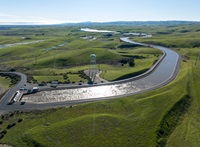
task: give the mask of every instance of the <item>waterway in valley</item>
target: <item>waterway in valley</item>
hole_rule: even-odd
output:
[[[131,78],[127,80],[121,81],[119,81],[115,83],[111,83],[93,86],[91,87],[73,88],[61,90],[46,91],[42,91],[34,95],[28,96],[24,96],[22,100],[23,101],[34,103],[40,103],[59,102],[68,101],[79,100],[99,98],[105,98],[123,96],[139,93],[140,93],[153,89],[157,88],[166,84],[175,76],[176,70],[178,67],[179,55],[175,52],[167,48],[159,46],[142,44],[143,43],[137,43],[132,41],[127,38],[121,38],[122,41],[127,42],[134,44],[137,44],[159,49],[165,53],[165,57],[164,55],[163,58],[155,68],[150,72],[144,76],[139,77],[135,78]]]

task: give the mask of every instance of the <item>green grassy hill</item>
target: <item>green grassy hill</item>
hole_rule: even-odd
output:
[[[164,142],[171,134],[175,128],[173,127],[169,129],[163,128],[162,125],[163,119],[169,122],[169,125],[178,124],[171,120],[175,117],[179,124],[182,124],[182,119],[185,114],[178,109],[177,111],[179,115],[175,113],[168,117],[165,116],[171,109],[173,110],[175,105],[182,107],[182,103],[180,102],[188,92],[188,81],[190,84],[191,78],[191,67],[189,63],[182,62],[182,68],[177,78],[173,82],[162,88],[143,94],[99,102],[84,104],[70,108],[63,108],[29,112],[16,112],[12,114],[5,115],[2,119],[1,131],[7,130],[6,135],[1,140],[2,143],[10,143],[17,146],[74,146],[86,146],[90,145],[95,146],[131,146],[129,145],[138,146],[155,146]],[[170,133],[163,137],[165,139],[160,139],[158,132],[162,128],[164,132],[168,130]],[[17,124],[10,129],[6,129],[7,125],[13,123]],[[195,77],[195,81],[198,81],[199,77]],[[18,122],[20,118],[24,120],[22,122]],[[190,101],[195,100],[191,97]],[[12,143],[10,141],[12,137]]]
[[[11,83],[11,79],[4,77],[0,76],[0,99],[2,95],[6,90],[8,90],[10,87]]]
[[[199,114],[200,94],[199,90],[200,84],[200,61],[199,59],[200,47],[193,47],[194,43],[184,46],[180,45],[186,41],[191,42],[190,37],[197,37],[196,26],[180,26],[168,27],[165,26],[156,28],[150,26],[149,31],[161,36],[159,41],[159,37],[138,39],[143,42],[152,40],[156,38],[157,43],[161,42],[175,46],[175,50],[183,55],[180,72],[175,80],[169,84],[161,88],[142,94],[97,102],[67,107],[36,111],[24,112],[17,111],[1,116],[0,125],[1,138],[0,143],[5,143],[17,146],[92,146],[176,146],[191,147],[199,145],[199,122],[200,118]],[[137,52],[147,56],[144,52],[147,49],[137,50],[132,50],[126,49],[124,50],[111,50],[110,53],[118,55],[133,55]],[[34,72],[39,74],[45,71],[52,71],[52,69],[45,68],[43,69],[34,69]],[[149,57],[153,57],[155,53],[148,52]],[[56,72],[62,73],[64,69],[60,69]],[[72,69],[74,72],[78,69]],[[126,29],[131,30],[128,26]],[[172,36],[177,35],[176,38]]]
[[[0,66],[1,70],[15,70],[23,72],[27,74],[29,78],[27,79],[31,79],[38,82],[46,81],[47,78],[52,78],[47,81],[57,80],[63,83],[62,75],[74,70],[78,71],[83,70],[87,70],[89,66],[90,62],[90,54],[97,54],[97,65],[102,72],[100,76],[110,81],[114,80],[127,78],[144,72],[151,67],[153,63],[157,60],[162,53],[158,50],[149,48],[136,47],[122,48],[120,47],[122,43],[119,38],[121,36],[114,35],[111,37],[105,37],[104,34],[85,32],[81,32],[78,28],[74,27],[36,27],[30,28],[13,28],[6,30],[1,30],[0,33],[1,44],[10,44],[22,42],[29,42],[33,41],[42,40],[42,42],[35,43],[31,44],[19,45],[0,49],[0,58],[1,62]],[[124,58],[131,59],[135,59],[136,65],[130,68],[128,64],[122,67],[119,61]],[[84,79],[79,78],[72,78],[78,75],[68,76],[70,81],[78,82]],[[91,41],[86,39],[82,39],[81,36],[91,36],[96,37],[96,40]],[[50,68],[44,72],[35,72],[38,70],[44,71],[44,69]],[[59,69],[63,69],[62,72],[56,72],[61,70]],[[87,68],[80,68],[80,66],[83,66]],[[51,73],[50,70],[55,70]],[[54,74],[60,74],[59,76]],[[99,64],[103,64],[102,66]]]

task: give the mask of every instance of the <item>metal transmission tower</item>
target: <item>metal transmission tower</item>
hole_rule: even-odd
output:
[[[89,75],[91,79],[91,82],[94,83],[96,75],[96,55],[95,54],[91,54],[90,57],[90,64]]]

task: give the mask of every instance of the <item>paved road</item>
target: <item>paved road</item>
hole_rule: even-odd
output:
[[[21,73],[17,72],[0,72],[0,74],[12,74],[10,73],[17,75],[21,77],[20,81],[5,94],[2,98],[0,102],[0,109],[1,109],[7,106],[7,105],[9,101],[15,93],[15,92],[21,88],[25,83],[26,85],[27,80],[27,76]]]
[[[76,100],[61,102],[50,103],[40,104],[27,103],[24,105],[20,105],[19,103],[15,103],[12,105],[7,105],[7,103],[15,91],[23,85],[26,81],[26,77],[24,74],[18,73],[14,73],[21,76],[22,77],[21,81],[6,94],[3,98],[0,103],[0,110],[2,111],[17,110],[25,110],[42,109],[54,107],[65,106],[69,106],[71,105],[83,103],[97,101],[101,100],[108,99],[130,95],[141,93],[158,88],[167,84],[174,79],[177,75],[179,70],[180,64],[180,55],[179,55],[175,52],[169,49],[159,46],[149,45],[138,43],[136,44],[138,44],[146,46],[150,46],[154,48],[157,48],[161,50],[166,53],[155,66],[151,68],[148,72],[138,77],[112,83],[108,83],[97,85],[93,87],[89,86],[82,86],[85,88],[81,88],[76,86],[72,88],[70,88],[64,91],[70,91],[70,90],[75,93],[72,94],[80,94],[81,96],[85,93],[80,92],[83,90],[88,90],[88,94],[86,91],[87,96]],[[95,93],[97,90],[105,94],[101,89],[107,90],[109,94],[110,91],[108,87],[110,87],[114,91],[113,87],[117,88],[117,90],[121,92],[120,93],[115,95],[105,95],[101,96]],[[133,42],[127,38],[121,38],[123,41],[131,43],[136,43],[134,42]],[[93,94],[96,95],[91,98],[90,99],[89,94]],[[77,93],[77,91],[79,92],[81,93]]]

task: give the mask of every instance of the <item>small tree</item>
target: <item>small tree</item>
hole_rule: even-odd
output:
[[[67,74],[63,74],[63,77],[65,81],[69,78],[68,77]]]
[[[129,61],[129,67],[134,67],[135,65],[135,64],[134,60],[130,60],[132,61]]]

